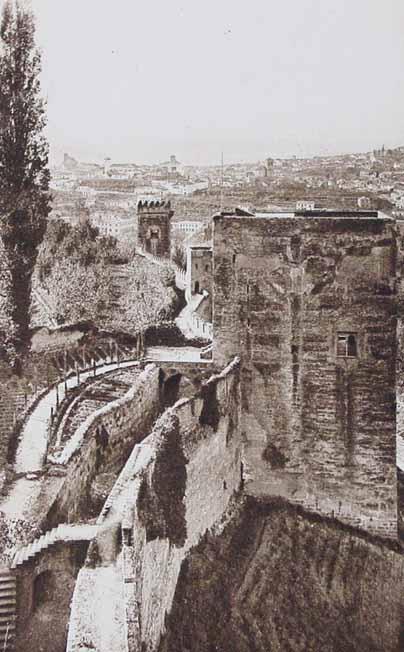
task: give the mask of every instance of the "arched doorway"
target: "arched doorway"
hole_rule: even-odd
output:
[[[198,294],[200,291],[200,285],[199,281],[196,281],[195,283],[194,290],[195,294]]]
[[[55,581],[54,574],[50,571],[46,570],[39,574],[35,579],[33,585],[33,598],[32,602],[33,610],[35,610],[44,604],[52,600],[55,588]]]

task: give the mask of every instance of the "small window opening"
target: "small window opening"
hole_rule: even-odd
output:
[[[207,273],[210,269],[210,268],[209,264],[206,264],[205,266],[205,270]]]
[[[236,254],[233,254],[232,261],[234,265],[236,261]]]
[[[348,357],[350,358],[357,357],[357,335],[353,333],[339,333],[337,337],[337,357]]]

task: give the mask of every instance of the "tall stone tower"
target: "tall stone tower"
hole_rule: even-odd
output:
[[[138,223],[137,236],[137,245],[147,252],[157,256],[170,258],[171,236],[171,219],[174,214],[170,201],[139,201],[137,208],[137,219]]]

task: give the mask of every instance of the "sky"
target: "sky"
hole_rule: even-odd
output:
[[[83,161],[101,161],[108,156],[115,162],[153,163],[165,160],[173,153],[184,164],[219,164],[222,150],[225,162],[261,160],[266,157],[306,156],[370,150],[374,148],[404,145],[404,0],[112,0],[30,0],[37,20],[37,40],[43,55],[42,88],[48,102],[48,136],[54,161],[60,160],[65,151]]]

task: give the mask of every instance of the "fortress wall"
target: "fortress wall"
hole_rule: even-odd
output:
[[[181,401],[162,415],[145,445],[152,442],[153,456],[140,474],[134,503],[132,536],[133,545],[124,570],[127,594],[128,632],[131,652],[139,649],[154,650],[164,629],[165,615],[170,610],[181,566],[190,548],[200,540],[204,533],[220,521],[228,506],[230,498],[240,488],[240,463],[238,429],[239,381],[238,364],[232,364],[221,374],[212,377],[196,397]],[[141,605],[139,614],[137,605]]]
[[[246,466],[249,477],[246,492],[259,496],[279,495],[321,513],[338,516],[342,520],[380,534],[395,537],[397,533],[397,506],[395,420],[396,300],[395,292],[396,244],[393,222],[387,219],[230,217],[217,216],[214,228],[214,363],[223,364],[235,355],[240,355],[242,364],[241,387]],[[340,333],[351,333],[356,337],[357,355],[349,358],[337,356],[337,340]]]
[[[165,627],[165,614],[170,611],[181,566],[191,547],[197,544],[208,530],[219,523],[227,509],[232,495],[240,488],[239,413],[239,376],[238,361],[236,360],[220,374],[211,377],[194,397],[180,400],[159,418],[149,436],[135,447],[127,464],[127,484],[111,509],[112,521],[103,523],[105,535],[116,525],[119,511],[123,528],[130,529],[130,542],[123,534],[123,548],[119,559],[122,564],[123,584],[125,595],[128,652],[155,650]],[[89,634],[89,639],[102,652],[109,652],[99,643],[97,632],[90,621],[83,624],[82,586],[87,584],[85,568],[79,574],[74,597],[68,641],[68,652],[79,652],[83,626]],[[104,544],[102,531],[96,541],[102,566],[111,565],[111,556]]]
[[[138,378],[133,386],[124,397],[97,411],[82,425],[74,438],[64,452],[67,457],[62,459],[67,467],[66,478],[50,511],[47,524],[51,527],[59,523],[76,521],[88,516],[88,510],[91,503],[91,488],[97,478],[102,474],[110,476],[111,486],[130,455],[134,445],[142,440],[150,430],[159,412],[160,404],[159,369],[153,365],[148,365]]]

